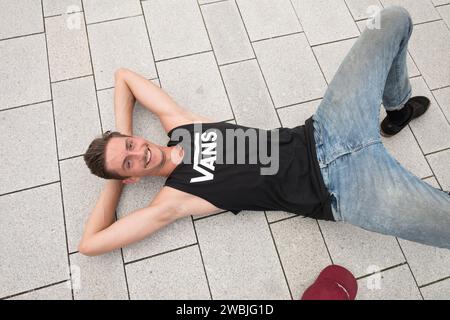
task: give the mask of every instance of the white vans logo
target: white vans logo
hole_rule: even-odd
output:
[[[217,156],[217,150],[216,152],[217,143],[215,142],[217,138],[217,132],[205,132],[200,135],[197,131],[194,138],[194,160],[193,169],[202,175],[202,176],[191,178],[190,183],[193,183],[206,181],[213,180],[214,176],[215,164]]]

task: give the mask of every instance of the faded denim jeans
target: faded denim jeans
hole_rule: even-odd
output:
[[[334,218],[368,230],[438,247],[450,248],[450,195],[427,184],[407,170],[394,158],[388,152],[382,144],[379,125],[379,113],[381,102],[387,110],[398,110],[411,96],[411,86],[409,81],[406,63],[407,47],[413,26],[409,13],[401,7],[388,7],[380,12],[374,19],[380,19],[380,28],[366,28],[340,66],[313,118],[314,136],[316,141],[317,155],[324,181],[332,197],[332,210]]]

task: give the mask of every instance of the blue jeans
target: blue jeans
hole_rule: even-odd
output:
[[[380,12],[376,19],[380,19],[380,29],[366,29],[359,38],[340,66],[313,118],[314,134],[316,142],[317,156],[325,184],[332,196],[332,210],[335,220],[347,222],[368,230],[438,247],[450,248],[450,195],[427,184],[407,170],[394,158],[388,152],[382,144],[379,125],[379,110],[381,101],[387,110],[397,110],[411,97],[411,87],[408,76],[406,63],[407,47],[413,26],[409,13],[401,7],[388,7]]]

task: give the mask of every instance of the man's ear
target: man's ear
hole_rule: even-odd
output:
[[[123,182],[123,183],[127,185],[130,184],[134,184],[140,181],[140,177],[130,177],[121,181]]]

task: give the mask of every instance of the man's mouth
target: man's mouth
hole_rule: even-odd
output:
[[[146,159],[146,163],[145,167],[149,167],[148,166],[151,160],[151,151],[149,147],[147,147]]]

